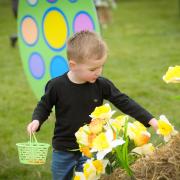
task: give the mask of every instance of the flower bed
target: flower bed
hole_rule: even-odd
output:
[[[131,166],[131,168],[133,172],[134,179],[141,180],[153,180],[151,179],[158,180],[179,180],[180,178],[180,133],[179,133],[175,136],[165,145],[156,150],[152,155],[140,158]],[[130,179],[130,178],[125,171],[119,168],[118,167],[111,175],[107,176],[103,175],[100,179],[101,180],[126,180]]]
[[[157,149],[150,141],[151,134],[145,126],[138,121],[129,122],[129,116],[125,115],[118,116],[114,118],[112,117],[115,112],[111,110],[110,104],[106,104],[95,108],[96,109],[89,115],[92,119],[90,123],[83,126],[79,128],[75,135],[79,146],[79,150],[86,156],[90,158],[84,165],[83,172],[75,172],[74,180],[96,180],[100,178],[103,174],[112,174],[116,172],[118,168],[124,169],[126,173],[130,177],[136,176],[133,167],[135,166],[129,164],[136,164],[136,160],[140,157],[150,157]],[[171,124],[165,115],[161,115],[158,121],[158,129],[157,131],[158,137],[163,137],[165,143],[169,142],[173,136],[174,136],[178,133]],[[142,164],[139,166],[140,172],[143,169]]]

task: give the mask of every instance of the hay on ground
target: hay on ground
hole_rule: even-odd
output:
[[[180,132],[179,134],[172,138],[171,141],[161,147],[155,151],[152,155],[147,157],[143,157],[137,160],[131,167],[134,173],[134,177],[129,178],[125,171],[119,168],[114,171],[111,175],[102,177],[101,180],[152,180],[180,180]]]

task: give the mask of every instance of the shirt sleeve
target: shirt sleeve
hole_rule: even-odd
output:
[[[125,94],[121,92],[120,91],[120,90],[116,88],[114,84],[110,81],[108,79],[102,78],[103,86],[103,92],[104,98],[111,102],[114,105],[120,110],[124,113],[131,116],[132,117],[139,121],[147,127],[151,126],[148,124],[149,122],[153,117],[149,112],[142,107],[136,102]]]
[[[40,124],[40,126],[39,127],[41,126],[46,119],[48,119],[49,116],[52,111],[53,105],[55,105],[56,101],[56,98],[57,96],[54,83],[53,83],[51,79],[46,85],[45,89],[45,93],[41,98],[41,99],[38,103],[35,109],[34,110],[32,117],[32,120],[39,120]],[[39,130],[41,128],[37,129]]]

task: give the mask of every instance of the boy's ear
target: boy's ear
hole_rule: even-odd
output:
[[[76,66],[76,62],[72,60],[69,60],[69,65],[70,69],[72,69]]]

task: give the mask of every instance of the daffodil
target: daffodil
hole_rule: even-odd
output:
[[[131,139],[135,139],[138,133],[139,135],[141,132],[145,132],[147,130],[145,126],[139,122],[137,121],[136,121],[132,123],[129,122],[128,125],[127,133],[130,138]]]
[[[170,123],[166,117],[165,115],[161,115],[159,120],[158,121],[158,127],[157,134],[163,135],[164,137],[164,141],[167,142],[170,140],[171,136],[176,135],[178,133]]]
[[[167,83],[180,83],[180,66],[176,66],[174,67],[169,67],[167,72],[166,73],[163,77],[163,80]]]
[[[126,119],[128,119],[128,116],[126,115],[121,115],[119,116],[114,119],[110,119],[109,122],[113,129],[117,132],[119,132],[121,130],[125,123]]]
[[[83,172],[75,172],[74,180],[86,180],[86,179]]]
[[[92,160],[87,160],[87,162],[83,165],[83,169],[84,175],[87,180],[95,180],[99,178],[99,177],[96,172],[96,169],[92,162]]]
[[[155,148],[152,143],[147,143],[149,144],[145,144],[139,147],[134,148],[134,149],[131,151],[140,155],[148,155],[152,154],[155,150]]]
[[[80,146],[80,150],[84,156],[85,156],[89,158],[93,157],[92,156],[92,153],[90,152],[90,148],[87,146]]]
[[[85,146],[89,144],[88,139],[88,134],[90,131],[89,132],[89,127],[87,125],[83,125],[85,126],[79,128],[79,129],[75,134],[75,136],[77,140],[78,144]]]
[[[83,169],[84,175],[87,180],[94,180],[99,179],[101,175],[105,173],[105,169],[109,161],[107,160],[98,160],[91,159],[87,160],[85,164],[82,166],[84,166]]]
[[[134,142],[136,146],[140,146],[148,143],[149,139],[150,139],[151,135],[147,130],[147,129],[144,125],[137,121],[133,122],[135,123],[128,123],[128,127],[127,132],[128,135],[131,140],[134,140]]]
[[[90,133],[88,136],[88,142],[89,142],[88,146],[91,148],[92,148],[92,144],[94,139],[95,139],[97,135],[93,133]]]
[[[115,112],[116,111],[111,111],[111,108],[109,104],[107,103],[103,105],[95,108],[95,109],[90,115],[90,116],[92,119],[96,118],[100,118],[106,120],[110,119]]]
[[[147,144],[150,139],[151,135],[150,133],[146,131],[142,131],[141,133],[137,134],[135,138],[134,137],[134,142],[136,146],[141,146],[145,144]]]
[[[99,160],[103,159],[106,154],[112,151],[112,149],[119,145],[121,145],[125,143],[125,141],[121,138],[117,139],[114,139],[114,135],[112,129],[109,129],[105,132],[100,133],[95,139],[94,139],[92,148],[91,152],[97,152],[97,154],[96,155],[98,160]]]
[[[92,133],[96,134],[102,131],[103,128],[104,120],[103,120],[99,118],[94,118],[96,119],[92,119],[91,123],[89,125],[90,132],[92,132]]]
[[[107,160],[93,160],[92,163],[96,169],[97,175],[100,175],[105,173],[105,169],[109,161]]]
[[[143,124],[138,121],[134,121],[133,123],[134,125],[137,129],[137,131],[146,131],[147,129]]]

